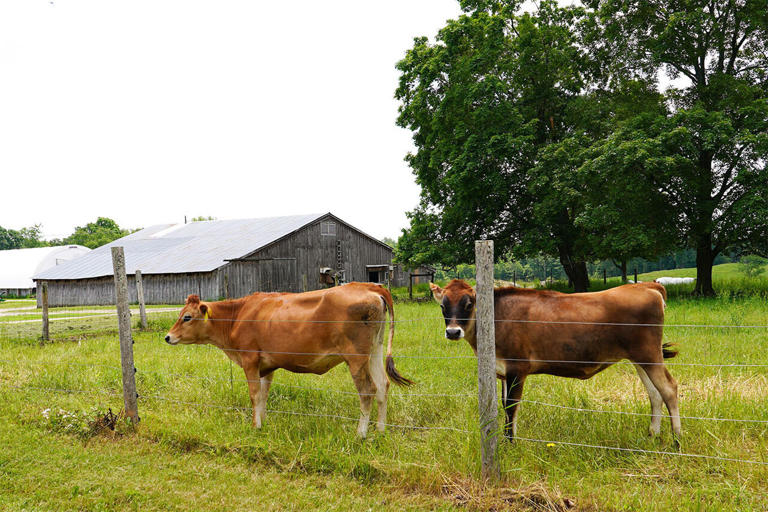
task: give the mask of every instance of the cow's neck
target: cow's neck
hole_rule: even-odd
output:
[[[476,331],[474,323],[466,330],[464,337],[471,347],[477,355],[477,346]]]
[[[221,348],[232,348],[232,342],[231,335],[240,310],[242,306],[242,299],[234,299],[232,300],[220,301],[207,303],[210,309],[209,315],[212,321],[208,343]]]

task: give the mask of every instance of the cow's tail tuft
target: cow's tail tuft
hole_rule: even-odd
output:
[[[386,362],[386,372],[392,382],[400,386],[409,386],[415,384],[415,382],[402,376],[396,369],[392,355],[392,342],[394,337],[395,323],[395,319],[392,298],[388,290],[382,287],[381,296],[384,302],[390,318],[390,324],[387,347]]]
[[[666,359],[673,358],[678,355],[678,350],[673,348],[675,345],[671,343],[662,343],[662,350],[663,358]]]

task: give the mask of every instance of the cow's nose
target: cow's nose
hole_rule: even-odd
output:
[[[447,339],[454,340],[460,339],[462,337],[463,331],[461,328],[446,328],[445,335]]]
[[[168,342],[170,342],[170,335],[166,335],[165,337],[165,341]]]

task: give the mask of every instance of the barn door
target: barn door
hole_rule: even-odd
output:
[[[295,292],[300,291],[298,288],[297,263],[295,258],[281,258],[277,259],[268,259],[259,261],[259,270],[260,286],[259,291],[272,292]]]

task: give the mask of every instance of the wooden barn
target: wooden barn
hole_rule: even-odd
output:
[[[115,302],[111,250],[112,246],[124,246],[130,298],[136,300],[135,271],[141,270],[145,301],[149,304],[181,304],[192,292],[207,300],[242,297],[256,291],[280,291],[297,292],[318,289],[341,282],[360,281],[384,283],[408,281],[392,265],[393,248],[328,213],[255,219],[206,221],[175,225],[159,225],[146,228],[94,250],[82,257],[35,275],[35,281],[48,283],[49,306],[101,305]]]

